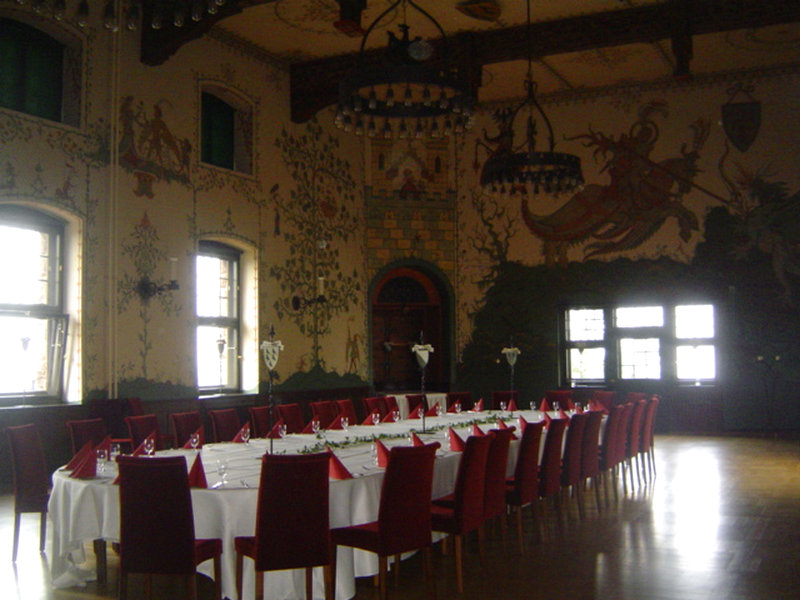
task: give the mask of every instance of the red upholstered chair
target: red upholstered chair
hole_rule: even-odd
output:
[[[350,425],[356,425],[359,423],[353,403],[350,399],[335,400],[338,410],[338,414],[343,417],[347,418]]]
[[[584,518],[584,510],[581,489],[581,464],[583,439],[586,423],[590,413],[573,414],[569,420],[561,463],[561,479],[562,495],[566,495],[567,490],[571,489],[576,501],[580,518]]]
[[[427,403],[425,394],[407,394],[406,397],[408,405],[409,413],[410,414],[416,409],[421,406],[425,411],[429,408]]]
[[[642,392],[627,392],[624,402],[636,402],[640,400],[646,400],[649,398],[649,394]]]
[[[262,438],[267,436],[271,432],[270,423],[269,406],[253,406],[248,409],[249,415],[249,419],[251,430],[251,437],[256,438]],[[278,412],[278,405],[275,408],[274,422],[279,419]]]
[[[581,459],[581,479],[583,483],[590,480],[595,493],[596,506],[599,513],[601,509],[600,489],[599,436],[603,417],[603,413],[599,411],[593,411],[586,413],[588,417],[584,431]]]
[[[127,412],[127,416],[141,416],[146,414],[144,408],[141,398],[135,397],[130,397],[122,400],[125,404]]]
[[[363,401],[366,414],[369,415],[377,412],[382,420],[388,413],[388,411],[384,397],[376,396],[372,397],[365,397]]]
[[[380,599],[385,600],[387,593],[386,587],[387,557],[395,555],[395,570],[399,567],[400,553],[423,548],[425,556],[424,567],[429,589],[435,598],[435,586],[431,561],[431,515],[430,504],[435,453],[440,444],[436,442],[423,446],[398,446],[391,448],[383,480],[377,521],[331,530],[331,536],[334,547],[340,545],[363,549],[377,554],[379,558],[379,581]]]
[[[464,451],[460,461],[452,500],[448,499],[438,504],[436,499],[431,505],[433,530],[450,534],[454,539],[455,555],[458,591],[463,594],[462,549],[462,537],[469,532],[479,529],[484,520],[483,515],[484,494],[486,465],[490,446],[495,432],[491,432],[484,436],[471,436],[467,438]]]
[[[386,408],[387,415],[393,411],[399,411],[399,409],[396,398],[395,396],[387,396],[383,398]]]
[[[46,536],[46,525],[50,480],[40,436],[35,424],[7,427],[6,432],[9,443],[14,484],[14,525],[12,562],[16,561],[18,547],[21,513],[40,513],[40,552],[44,552]]]
[[[105,422],[102,418],[91,418],[93,419],[70,420],[66,421],[66,426],[70,434],[73,454],[77,453],[86,443],[90,441],[96,446],[105,439],[108,434]]]
[[[623,404],[612,408],[610,412],[600,444],[599,466],[603,482],[604,492],[607,504],[608,498],[607,492],[609,476],[613,479],[615,498],[617,500],[617,473],[618,457],[615,452],[619,439],[620,424],[624,410]]]
[[[646,408],[640,448],[640,454],[644,454],[647,456],[648,468],[648,472],[652,478],[655,474],[654,451],[654,441],[655,419],[658,407],[660,401],[658,396],[654,395],[649,401]]]
[[[457,402],[459,402],[463,410],[467,410],[473,407],[472,393],[467,391],[468,392],[448,392],[446,396],[447,408],[449,409]]]
[[[289,403],[285,404],[276,405],[277,419],[282,419],[287,427],[287,433],[301,433],[304,428],[304,419],[302,407],[296,403]],[[270,432],[267,432],[263,435],[266,435]],[[262,438],[261,434],[258,435]]]
[[[551,419],[547,430],[542,457],[540,464],[539,479],[539,497],[545,500],[552,497],[555,504],[559,523],[562,522],[560,495],[561,469],[562,445],[564,432],[568,423],[568,419]]]
[[[182,448],[187,442],[192,434],[203,427],[202,417],[199,411],[188,411],[190,412],[172,413],[169,415],[173,432],[173,446],[176,448]]]
[[[507,407],[512,397],[519,408],[519,399],[517,390],[513,390],[511,391],[492,391],[492,402],[491,406],[486,408],[492,408],[496,410],[500,410],[500,403],[504,401]]]
[[[611,408],[615,405],[617,397],[617,392],[606,390],[594,390],[590,397],[590,401],[604,407],[605,411],[610,412]]]
[[[213,442],[228,442],[232,441],[240,430],[242,426],[236,409],[221,409],[208,411],[212,424]]]
[[[642,434],[642,429],[644,422],[644,417],[647,404],[647,400],[642,399],[632,402],[634,406],[627,438],[625,452],[625,459],[632,489],[634,484],[633,479],[634,459],[636,463],[637,483],[641,486],[642,480],[640,470],[642,465],[638,458]]]
[[[634,403],[628,403],[623,405],[623,410],[622,415],[617,432],[617,438],[614,447],[615,460],[618,470],[621,470],[624,494],[627,494],[627,479],[625,470],[627,466],[626,459],[626,451],[628,439],[631,427],[634,410]]]
[[[547,390],[544,394],[544,399],[548,401],[548,406],[552,409],[554,402],[558,402],[558,406],[562,409],[566,410],[570,410],[574,407],[572,397],[572,389],[566,390]]]
[[[196,598],[196,565],[210,559],[214,559],[214,576],[217,600],[221,597],[221,577],[220,558],[223,543],[219,539],[195,540],[194,520],[186,461],[183,456],[150,458],[146,457],[120,456],[118,460],[119,473],[120,529],[120,600],[126,600],[128,592],[128,578],[131,573],[148,574],[148,587],[151,574],[184,575],[186,584],[186,598]]]
[[[318,401],[316,402],[311,402],[310,405],[312,412],[312,418],[319,420],[321,429],[326,429],[338,416],[338,407],[334,401]]]
[[[517,522],[517,530],[520,552],[524,552],[522,512],[522,508],[530,504],[534,512],[534,517],[538,520],[538,485],[539,457],[541,437],[545,421],[540,422],[527,424],[521,438],[517,461],[513,478],[506,481],[506,503],[516,508]]]
[[[303,568],[306,570],[306,597],[311,600],[312,567],[325,566],[326,599],[333,600],[329,519],[329,453],[299,455],[263,455],[262,462],[255,529],[255,536],[235,537],[237,593],[242,598],[243,568],[244,555],[254,560],[256,575],[256,600],[263,600],[263,571]]]
[[[509,447],[514,435],[514,428],[509,427],[505,429],[495,429],[491,430],[494,435],[487,458],[484,488],[484,522],[500,517],[501,534],[505,544],[507,523],[505,517],[506,505],[506,474],[508,461]]]
[[[164,449],[168,440],[170,440],[170,436],[161,433],[159,422],[155,414],[145,414],[147,415],[129,416],[124,418],[128,428],[131,440],[132,449],[136,448],[151,434],[155,433],[156,445],[156,450]]]

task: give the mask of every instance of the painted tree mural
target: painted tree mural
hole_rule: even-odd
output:
[[[296,136],[284,130],[275,142],[296,185],[286,200],[277,188],[273,188],[273,200],[281,217],[289,226],[282,235],[289,248],[289,257],[285,262],[270,269],[270,274],[279,284],[283,295],[273,303],[279,318],[287,317],[298,326],[301,333],[312,340],[311,367],[322,366],[320,338],[330,332],[330,318],[349,310],[357,298],[361,288],[357,270],[345,274],[340,267],[340,244],[346,243],[357,230],[359,219],[354,213],[356,183],[352,176],[349,162],[340,157],[338,140],[325,133],[317,122],[311,121],[306,126],[305,132]],[[306,304],[302,301],[318,299],[323,294],[325,301]],[[301,305],[292,304],[295,296],[301,299]]]

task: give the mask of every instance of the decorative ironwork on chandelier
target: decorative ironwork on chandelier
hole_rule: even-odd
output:
[[[364,33],[356,66],[339,84],[339,105],[334,123],[343,130],[373,137],[391,138],[426,137],[436,138],[454,133],[460,133],[472,127],[474,102],[470,90],[469,80],[450,63],[445,33],[438,22],[412,0],[396,0],[374,20]],[[403,12],[403,22],[399,25],[400,35],[388,31],[389,40],[382,63],[374,65],[367,64],[364,51],[368,37],[382,19],[399,7]],[[418,36],[412,39],[406,19],[408,6],[415,9],[432,23],[441,34],[441,57],[434,57],[435,50],[432,44]]]
[[[584,184],[579,157],[571,154],[555,152],[555,143],[552,125],[536,97],[536,86],[532,76],[532,56],[530,0],[526,0],[527,8],[527,30],[528,66],[524,84],[527,95],[522,102],[505,113],[500,120],[501,136],[505,134],[507,139],[486,161],[482,170],[480,182],[488,191],[512,194],[520,193],[535,194],[542,192],[549,194],[569,193]],[[518,114],[527,108],[526,137],[523,143],[515,147],[513,141],[514,123]],[[537,124],[536,113],[546,125],[549,146],[547,151],[536,151]]]

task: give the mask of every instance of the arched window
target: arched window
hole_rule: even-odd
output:
[[[38,29],[17,21],[0,17],[0,106],[42,118],[77,126],[79,122],[80,88],[80,50],[63,43]]]
[[[25,397],[58,398],[62,395],[64,354],[67,340],[68,317],[65,313],[62,275],[64,271],[64,241],[65,223],[48,215],[28,208],[11,205],[0,205],[0,330],[0,397]]]

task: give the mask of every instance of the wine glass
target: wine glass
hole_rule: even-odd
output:
[[[282,438],[286,437],[287,433],[287,426],[285,423],[281,423],[278,428],[278,432],[281,439]]]
[[[155,446],[155,440],[151,437],[147,437],[144,442],[144,450],[148,456],[152,456],[154,452]]]
[[[242,431],[241,437],[243,442],[246,444],[249,442],[250,436],[250,429],[249,427],[245,427]]]
[[[459,414],[461,413],[462,407],[460,401],[456,401],[454,407],[456,413]]]
[[[97,473],[102,473],[105,469],[107,457],[107,451],[103,448],[98,448],[96,452],[97,459],[96,468]]]
[[[119,457],[119,455],[121,451],[119,443],[112,443],[110,446],[109,456],[109,460],[115,460],[118,455]]]
[[[552,411],[555,412],[558,416],[559,410],[559,403],[556,401],[555,400],[552,404]]]
[[[499,405],[500,407],[501,412],[505,412],[507,407],[507,405],[506,401],[500,401]]]
[[[223,488],[227,484],[228,468],[228,461],[224,459],[219,459],[217,462],[217,472],[220,477],[220,484]]]
[[[530,410],[535,411],[537,410],[536,400],[530,402]]]
[[[577,413],[581,413],[582,411],[582,406],[580,402],[575,402],[574,405],[574,412]]]
[[[342,417],[341,420],[342,429],[346,431],[348,430],[349,422],[349,421],[348,417]]]
[[[419,419],[423,418],[424,414],[424,408],[420,406],[417,410],[417,415]]]
[[[320,431],[320,423],[319,419],[315,418],[311,421],[312,430],[315,435],[318,435]]]
[[[373,412],[371,416],[371,418],[373,425],[377,426],[379,423],[381,418],[379,413],[377,412]]]
[[[436,406],[436,413],[437,417],[441,417],[443,412],[442,405],[437,403]]]
[[[198,448],[200,440],[199,438],[199,434],[196,432],[194,432],[190,434],[189,440],[191,448],[195,450]]]
[[[400,418],[400,414],[399,410],[396,409],[392,411],[392,418],[394,422],[399,422]]]

